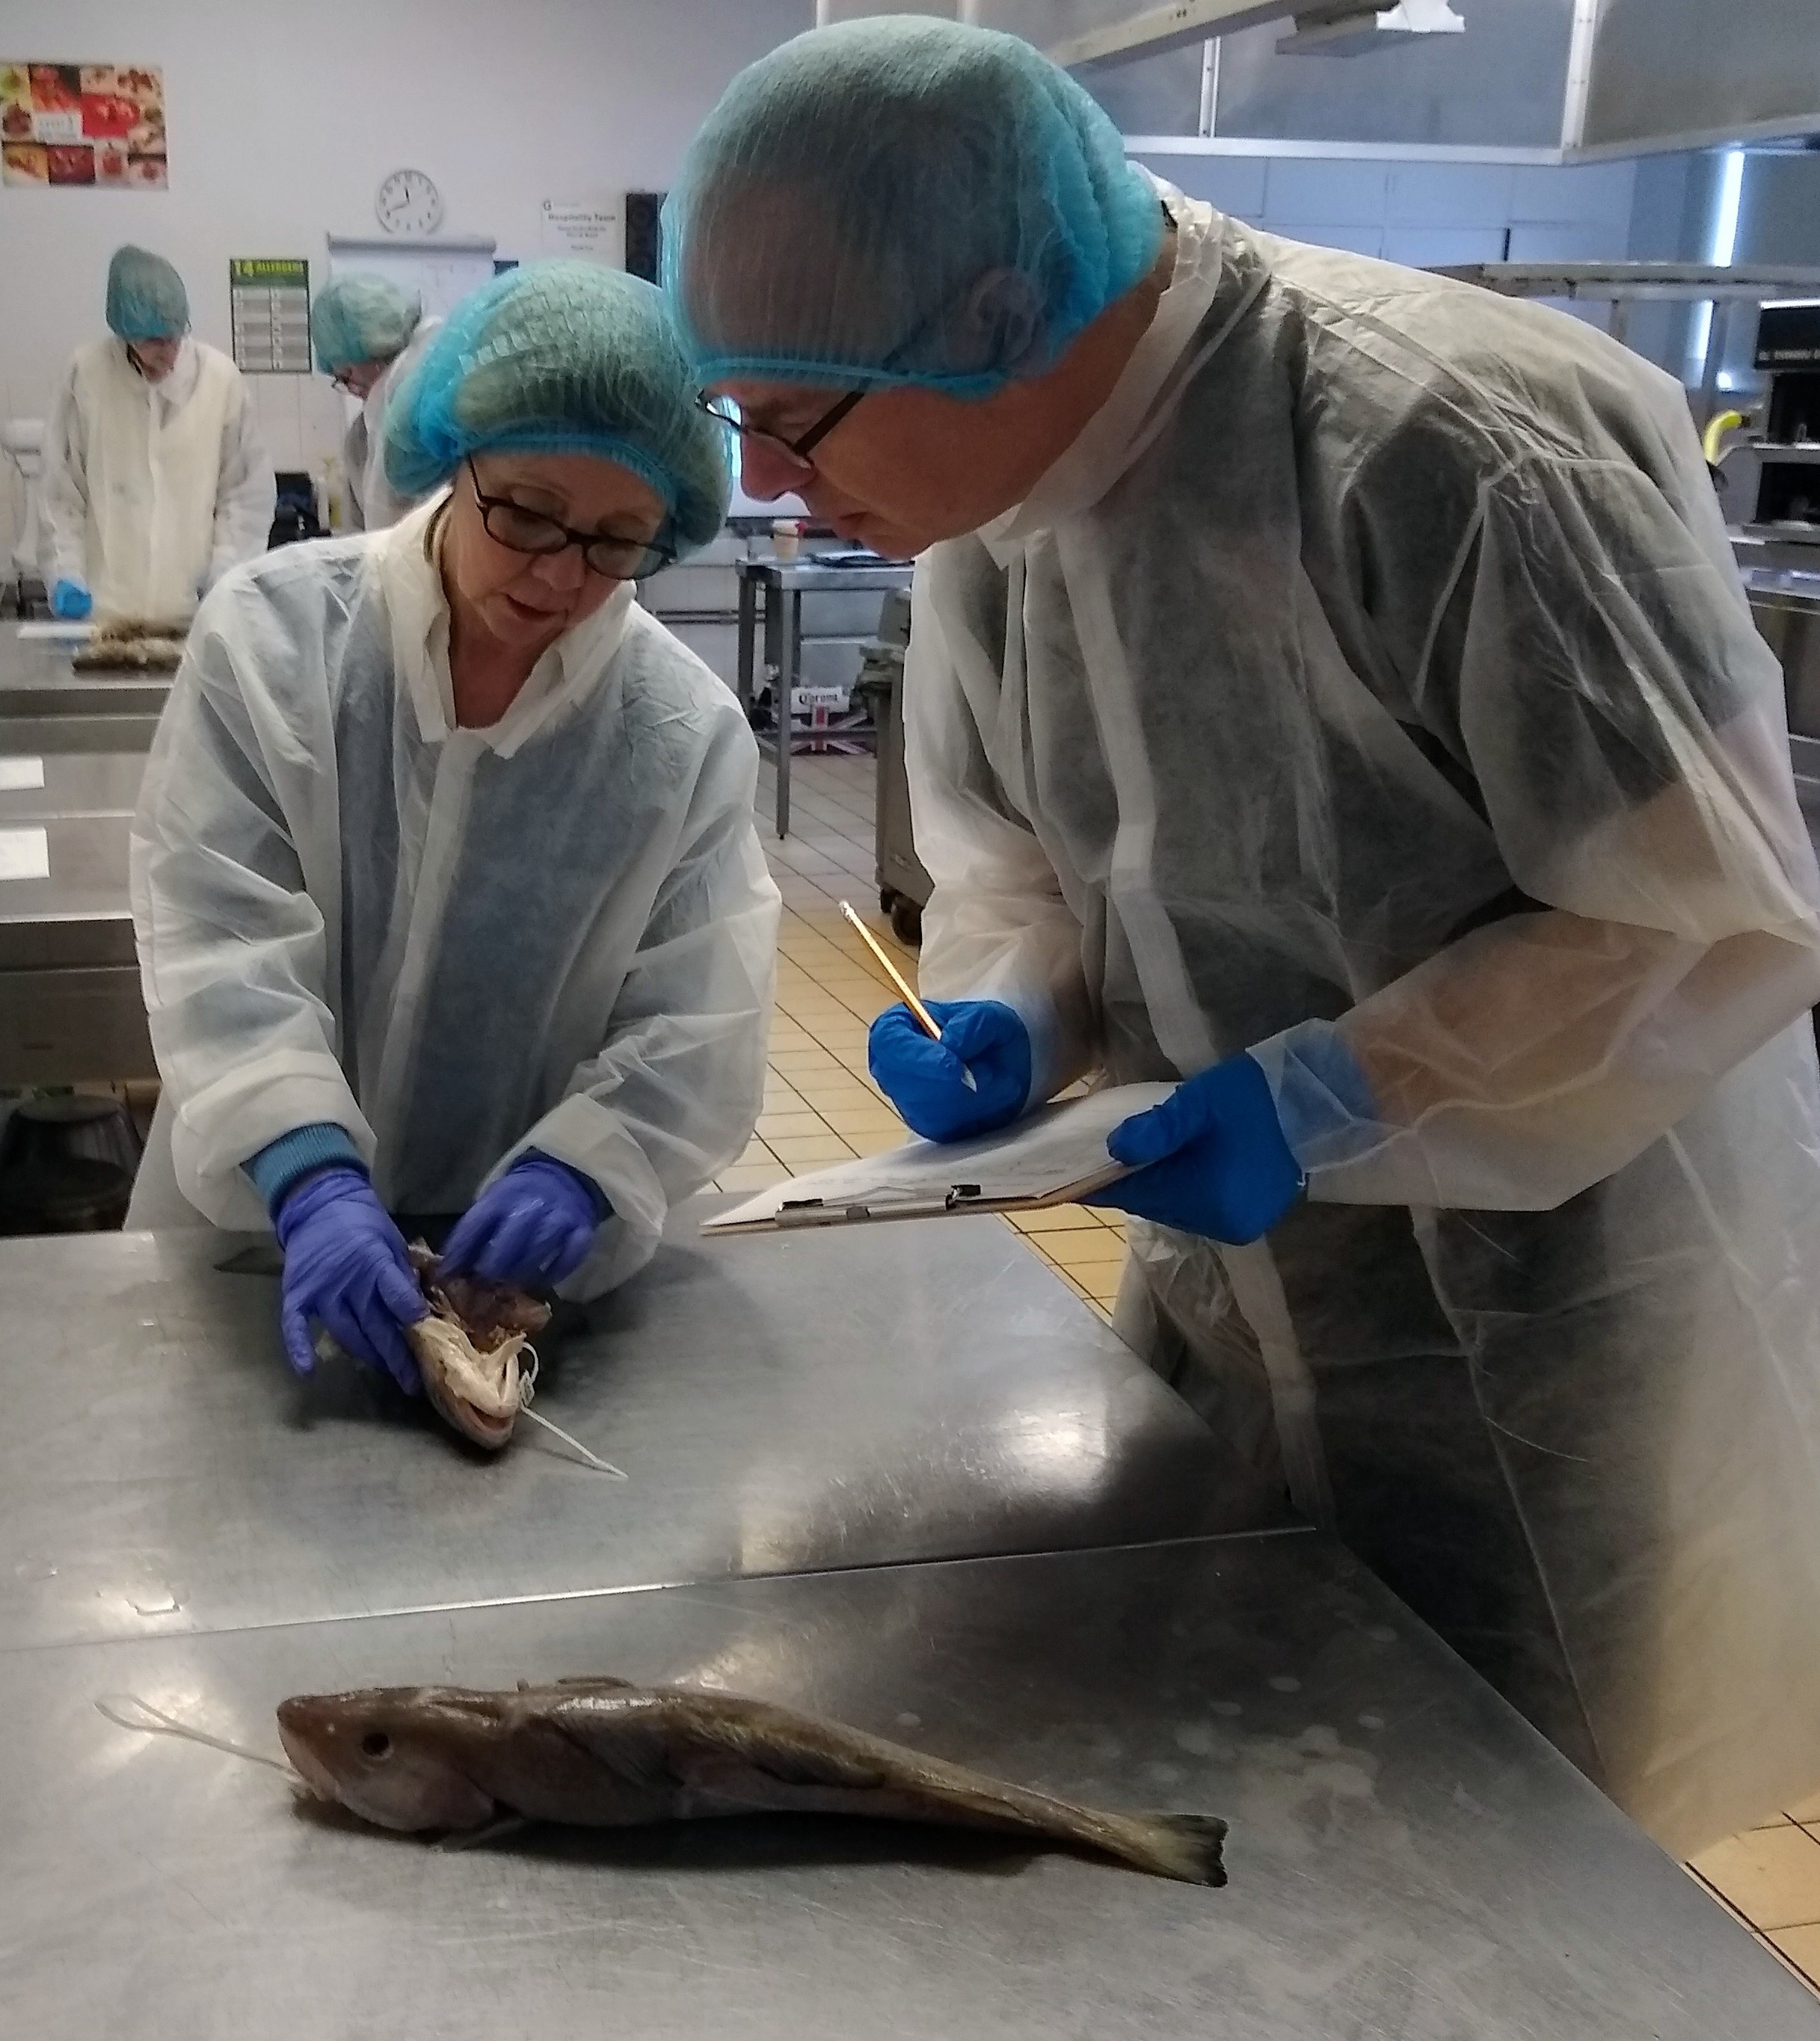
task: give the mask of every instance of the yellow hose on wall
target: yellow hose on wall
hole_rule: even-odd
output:
[[[1735,410],[1727,410],[1716,414],[1707,425],[1703,436],[1703,449],[1708,467],[1716,467],[1719,465],[1723,450],[1722,444],[1726,434],[1748,423],[1746,414]]]

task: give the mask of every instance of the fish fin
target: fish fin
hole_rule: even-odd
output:
[[[637,1683],[615,1677],[601,1674],[561,1676],[548,1683],[555,1688],[571,1691],[635,1692],[639,1690]],[[521,1691],[528,1689],[532,1683],[520,1681]]]
[[[439,1851],[456,1852],[479,1847],[518,1833],[533,1825],[528,1818],[514,1813],[506,1814],[478,1827],[451,1831],[432,1846]]]
[[[1228,1822],[1217,1816],[1192,1814],[1162,1814],[1131,1818],[1133,1825],[1149,1832],[1146,1853],[1151,1859],[1150,1867],[1166,1876],[1209,1886],[1223,1886],[1228,1882],[1223,1860],[1223,1845],[1228,1832]]]

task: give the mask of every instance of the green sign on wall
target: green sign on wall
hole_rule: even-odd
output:
[[[232,258],[229,265],[234,359],[244,373],[309,374],[311,368],[308,261],[283,258]]]

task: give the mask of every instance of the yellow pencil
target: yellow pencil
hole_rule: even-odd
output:
[[[843,899],[839,903],[840,911],[857,932],[888,975],[915,1018],[932,1039],[940,1040],[941,1030],[940,1025],[894,963],[891,957],[872,933],[850,902]]]

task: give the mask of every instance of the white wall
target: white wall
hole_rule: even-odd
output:
[[[1620,259],[1628,249],[1635,171],[1633,161],[1570,166],[1174,155],[1145,158],[1158,174],[1233,215],[1287,237],[1421,267],[1497,261],[1543,261]]]
[[[445,195],[444,232],[494,236],[503,257],[540,254],[540,202],[665,189],[693,131],[738,68],[814,21],[814,0],[323,0],[300,6],[263,0],[171,0],[155,7],[117,0],[2,0],[0,58],[155,63],[164,67],[171,179],[168,193],[0,187],[0,417],[44,415],[55,380],[76,345],[101,331],[105,264],[114,246],[132,238],[170,256],[185,277],[198,335],[229,349],[227,265],[231,256],[308,257],[316,282],[326,278],[326,235],[374,235],[373,194],[387,172],[407,164],[429,172]],[[303,467],[339,446],[341,406],[322,376],[254,378],[261,419],[276,466]],[[0,498],[0,554],[9,542],[17,509],[10,470]]]

